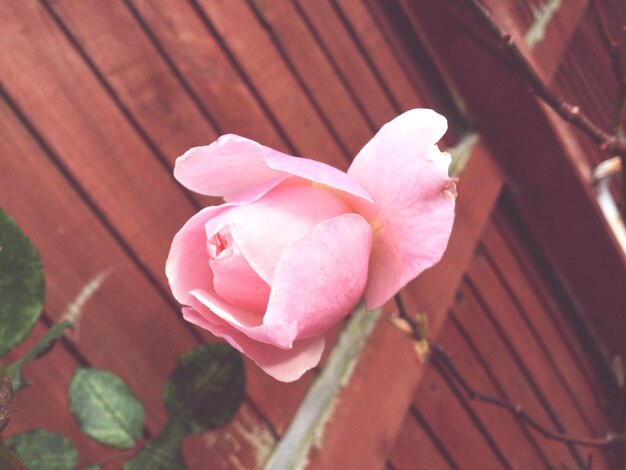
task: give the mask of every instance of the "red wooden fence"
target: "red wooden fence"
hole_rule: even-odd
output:
[[[47,356],[26,369],[33,386],[18,394],[8,435],[38,426],[66,434],[80,450],[82,464],[103,460],[116,453],[84,437],[70,416],[65,395],[74,367],[85,365],[107,368],[126,379],[148,410],[144,437],[155,436],[166,421],[160,391],[179,354],[212,337],[184,322],[166,284],[164,264],[173,234],[200,207],[217,201],[187,193],[171,176],[174,159],[190,147],[209,143],[222,133],[238,133],[289,153],[315,158],[343,169],[381,124],[412,107],[432,107],[449,117],[450,129],[442,145],[453,146],[474,126],[480,133],[461,178],[456,225],[444,261],[414,282],[402,293],[408,306],[428,313],[431,329],[475,388],[522,404],[527,412],[550,428],[584,436],[601,435],[610,427],[606,383],[597,376],[604,366],[585,330],[593,327],[612,353],[624,352],[625,263],[598,212],[584,177],[601,154],[540,106],[506,64],[464,1],[273,0],[22,0],[0,2],[0,206],[14,216],[41,252],[46,272],[46,310],[33,335],[39,338],[87,283],[106,272],[102,286],[88,302],[75,330]],[[498,409],[469,401],[435,366],[416,363],[410,341],[386,321],[380,321],[364,348],[319,444],[308,455],[308,467],[329,469],[550,468],[583,466],[591,454],[594,468],[611,468],[615,458],[607,451],[585,449],[546,440]],[[542,76],[604,123],[613,85],[584,0],[511,2],[485,2],[519,40],[540,20],[546,23],[543,38],[526,51]],[[247,360],[247,400],[228,427],[187,439],[184,450],[190,469],[260,469],[287,428],[319,368],[291,385],[273,381]],[[620,1],[605,1],[614,28],[626,24],[626,10]],[[106,461],[102,468],[118,468],[128,453]],[[547,20],[539,14],[552,4],[558,4]],[[11,353],[9,361],[27,348],[28,343]]]

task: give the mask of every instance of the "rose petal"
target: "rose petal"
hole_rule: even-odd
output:
[[[239,251],[235,250],[235,254],[224,259],[211,259],[209,263],[213,272],[213,286],[217,294],[228,303],[257,315],[262,316],[266,309],[270,292],[270,286],[262,280]]]
[[[311,181],[323,184],[370,203],[371,199],[365,190],[359,183],[342,171],[320,162],[291,156],[261,145],[255,141],[231,134],[219,137],[212,145],[192,148],[176,160],[174,172],[176,179],[189,189],[202,194],[224,197],[227,201],[248,189],[271,179],[293,175]]]
[[[227,303],[209,289],[197,289],[190,293],[200,304],[196,310],[202,310],[207,320],[216,323],[224,322],[249,338],[283,349],[291,349],[295,340],[322,334],[348,314],[360,299],[367,279],[368,260],[371,243],[371,226],[359,215],[350,213],[321,222],[305,237],[288,248],[277,264],[275,284],[272,288],[266,314],[262,317]]]
[[[274,269],[279,259],[288,247],[309,233],[319,222],[351,211],[350,207],[342,200],[329,191],[303,183],[290,184],[287,182],[272,191],[256,202],[240,206],[227,213],[232,236],[236,244],[252,267],[264,281],[271,285]]]
[[[324,337],[309,338],[294,342],[293,346],[290,350],[285,350],[252,340],[241,333],[227,326],[216,324],[208,321],[199,313],[195,310],[190,308],[183,308],[183,317],[188,321],[210,331],[215,335],[224,339],[235,348],[250,358],[267,373],[276,379],[285,382],[290,382],[299,379],[305,372],[318,364],[324,348]]]
[[[202,311],[207,320],[219,324],[227,324],[253,340],[269,344],[282,349],[288,349],[292,347],[293,339],[291,334],[283,324],[263,324],[264,319],[263,315],[259,315],[234,306],[226,302],[210,289],[197,289],[190,292],[196,302],[191,301],[191,306],[197,310]]]
[[[187,221],[174,237],[166,263],[166,274],[173,294],[177,301],[188,306],[192,298],[189,293],[192,289],[205,288],[211,285],[212,275],[208,261],[207,244],[207,231],[214,230],[210,237],[220,229],[224,224],[223,216],[232,208],[239,205],[253,202],[262,197],[277,185],[285,178],[280,178],[267,181],[242,193],[235,199],[228,203],[203,209]]]
[[[370,196],[367,192],[357,181],[346,174],[346,173],[324,163],[310,159],[293,157],[274,150],[270,148],[265,147],[265,160],[270,168],[287,173],[337,189],[362,199],[370,203],[373,202]]]
[[[441,258],[446,248],[454,220],[454,203],[442,193],[430,199],[419,202],[388,220],[374,236],[371,255],[369,276],[364,295],[366,306],[370,310],[380,307],[389,300],[404,286],[427,268],[437,263]]]
[[[376,218],[370,221],[374,228],[369,274],[365,295],[366,307],[372,309],[381,306],[408,282],[440,259],[447,245],[454,217],[454,201],[445,192],[452,184],[447,172],[450,161],[449,154],[439,152],[434,144],[441,138],[447,127],[445,118],[431,110],[416,109],[407,112],[385,125],[359,153],[348,171],[365,188],[375,201],[377,212]]]
[[[212,275],[207,255],[205,226],[207,222],[229,208],[222,206],[204,208],[191,218],[187,222],[175,236],[172,243],[166,264],[166,274],[173,294],[177,301],[186,305],[190,304],[192,298],[189,293],[193,289],[210,287],[212,280]]]
[[[271,179],[284,176],[285,174],[269,168],[265,161],[263,147],[257,142],[232,134],[222,136],[210,145],[192,148],[176,160],[174,175],[178,181],[191,190],[205,195],[220,196],[229,199],[259,184]]]
[[[319,223],[311,233],[288,249],[277,264],[267,312],[264,318],[264,325],[280,324],[285,326],[294,340],[320,335],[343,319],[356,305],[360,299],[367,279],[368,263],[372,233],[371,227],[360,215],[349,213]]]

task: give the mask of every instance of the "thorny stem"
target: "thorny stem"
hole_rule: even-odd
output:
[[[566,443],[601,448],[614,446],[626,443],[626,434],[619,434],[607,433],[607,437],[595,437],[589,438],[570,435],[550,430],[528,415],[520,404],[514,404],[505,399],[491,396],[475,390],[457,368],[440,344],[430,342],[430,359],[438,364],[443,372],[453,381],[458,384],[469,399],[488,403],[508,411],[519,420],[526,424],[535,431],[548,439]],[[394,299],[398,308],[399,316],[409,324],[413,339],[417,341],[425,340],[415,319],[408,314],[398,293]]]
[[[622,167],[626,169],[626,138],[622,132],[608,132],[590,120],[579,106],[571,104],[551,91],[535,71],[524,55],[515,43],[511,34],[505,31],[499,26],[490,13],[479,0],[467,0],[469,4],[482,19],[493,35],[499,40],[501,45],[512,60],[514,64],[527,80],[535,94],[562,118],[582,131],[589,137],[606,153],[610,156],[620,156],[622,160]],[[621,114],[626,107],[626,88],[623,97],[618,95],[616,106]],[[626,200],[626,171],[622,171],[623,179],[623,199]],[[616,74],[617,63],[613,67]],[[623,77],[623,72],[619,72],[619,76]],[[618,50],[612,54],[619,54]]]

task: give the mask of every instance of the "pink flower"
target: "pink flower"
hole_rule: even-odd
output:
[[[319,362],[324,346],[324,334],[346,316],[363,297],[368,310],[380,307],[408,282],[443,256],[454,218],[454,184],[447,174],[451,156],[438,150],[436,143],[447,130],[446,119],[431,110],[414,108],[385,125],[359,153],[346,173],[317,161],[292,157],[236,135],[225,135],[209,146],[193,148],[177,160],[174,175],[184,186],[198,193],[224,197],[225,204],[203,209],[186,223],[174,238],[165,269],[174,296],[183,306],[183,318],[221,337],[257,363],[265,371],[280,381],[294,381]]]

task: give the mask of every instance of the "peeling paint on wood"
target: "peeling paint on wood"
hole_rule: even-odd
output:
[[[525,40],[527,44],[531,49],[544,38],[548,25],[559,10],[562,4],[562,0],[549,0],[542,6],[534,11],[535,20],[525,35]]]
[[[68,321],[72,323],[76,329],[78,321],[82,312],[84,306],[87,302],[100,288],[108,276],[112,273],[113,269],[108,269],[102,271],[85,284],[84,286],[72,302],[67,305],[62,317],[62,321]]]
[[[338,395],[349,381],[351,377],[363,346],[371,333],[381,314],[381,309],[368,313],[362,305],[354,313],[342,332],[336,345],[329,357],[327,364],[314,383],[305,397],[287,431],[264,466],[264,470],[303,469],[307,466],[309,453],[312,449],[321,447],[323,442],[323,435],[325,427],[331,417],[338,402]]]

